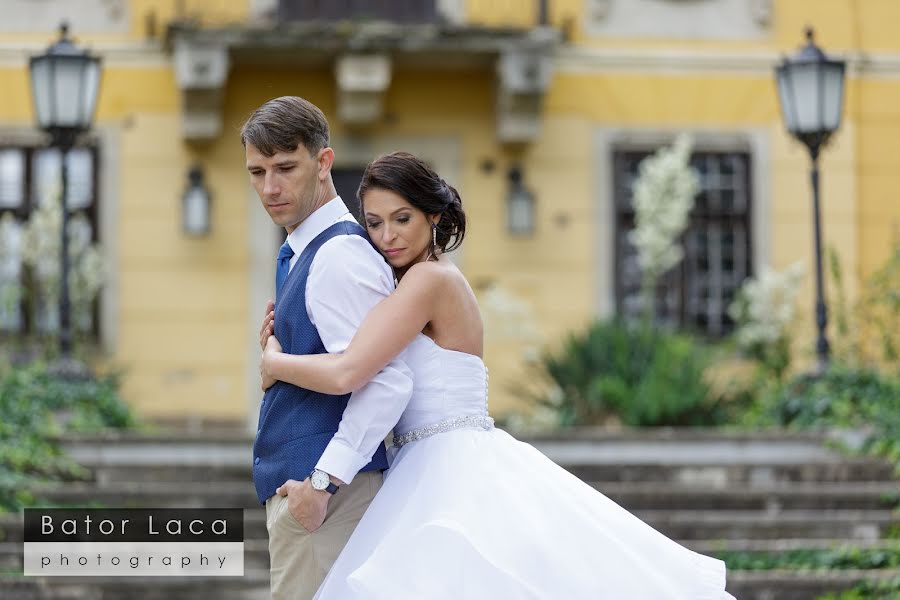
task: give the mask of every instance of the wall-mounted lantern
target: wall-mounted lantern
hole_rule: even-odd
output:
[[[535,208],[535,200],[533,195],[524,184],[521,166],[512,166],[508,172],[509,186],[507,198],[507,225],[509,233],[515,235],[529,235],[534,232]]]
[[[210,231],[210,207],[211,203],[210,194],[204,183],[204,177],[202,169],[199,165],[195,165],[190,170],[188,174],[189,183],[183,197],[182,223],[185,234],[192,236],[206,236]]]

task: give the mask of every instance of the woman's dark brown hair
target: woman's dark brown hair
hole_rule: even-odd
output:
[[[465,235],[466,219],[460,196],[456,189],[448,184],[422,160],[407,152],[395,152],[378,158],[368,165],[363,175],[357,194],[362,207],[365,194],[371,189],[380,189],[393,192],[403,197],[413,206],[428,215],[439,215],[440,219],[436,227],[436,249],[442,253],[454,250],[460,246]]]

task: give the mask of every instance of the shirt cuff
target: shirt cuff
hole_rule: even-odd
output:
[[[354,450],[337,440],[332,439],[329,443],[315,467],[337,478],[347,484],[351,483],[356,474],[371,461],[371,457],[364,457]]]

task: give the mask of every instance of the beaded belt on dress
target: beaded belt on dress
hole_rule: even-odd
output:
[[[470,416],[457,417],[445,420],[438,423],[410,431],[402,435],[393,437],[393,445],[399,448],[406,444],[426,438],[440,433],[463,428],[478,428],[486,430],[494,429],[494,419],[485,415],[468,415]]]

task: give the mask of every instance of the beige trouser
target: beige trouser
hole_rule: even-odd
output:
[[[269,537],[271,589],[273,600],[307,600],[313,597],[375,495],[381,487],[383,477],[380,471],[359,473],[350,484],[343,485],[329,501],[325,519],[322,526],[311,534],[299,524],[287,508],[287,498],[275,494],[266,501],[266,521]]]

